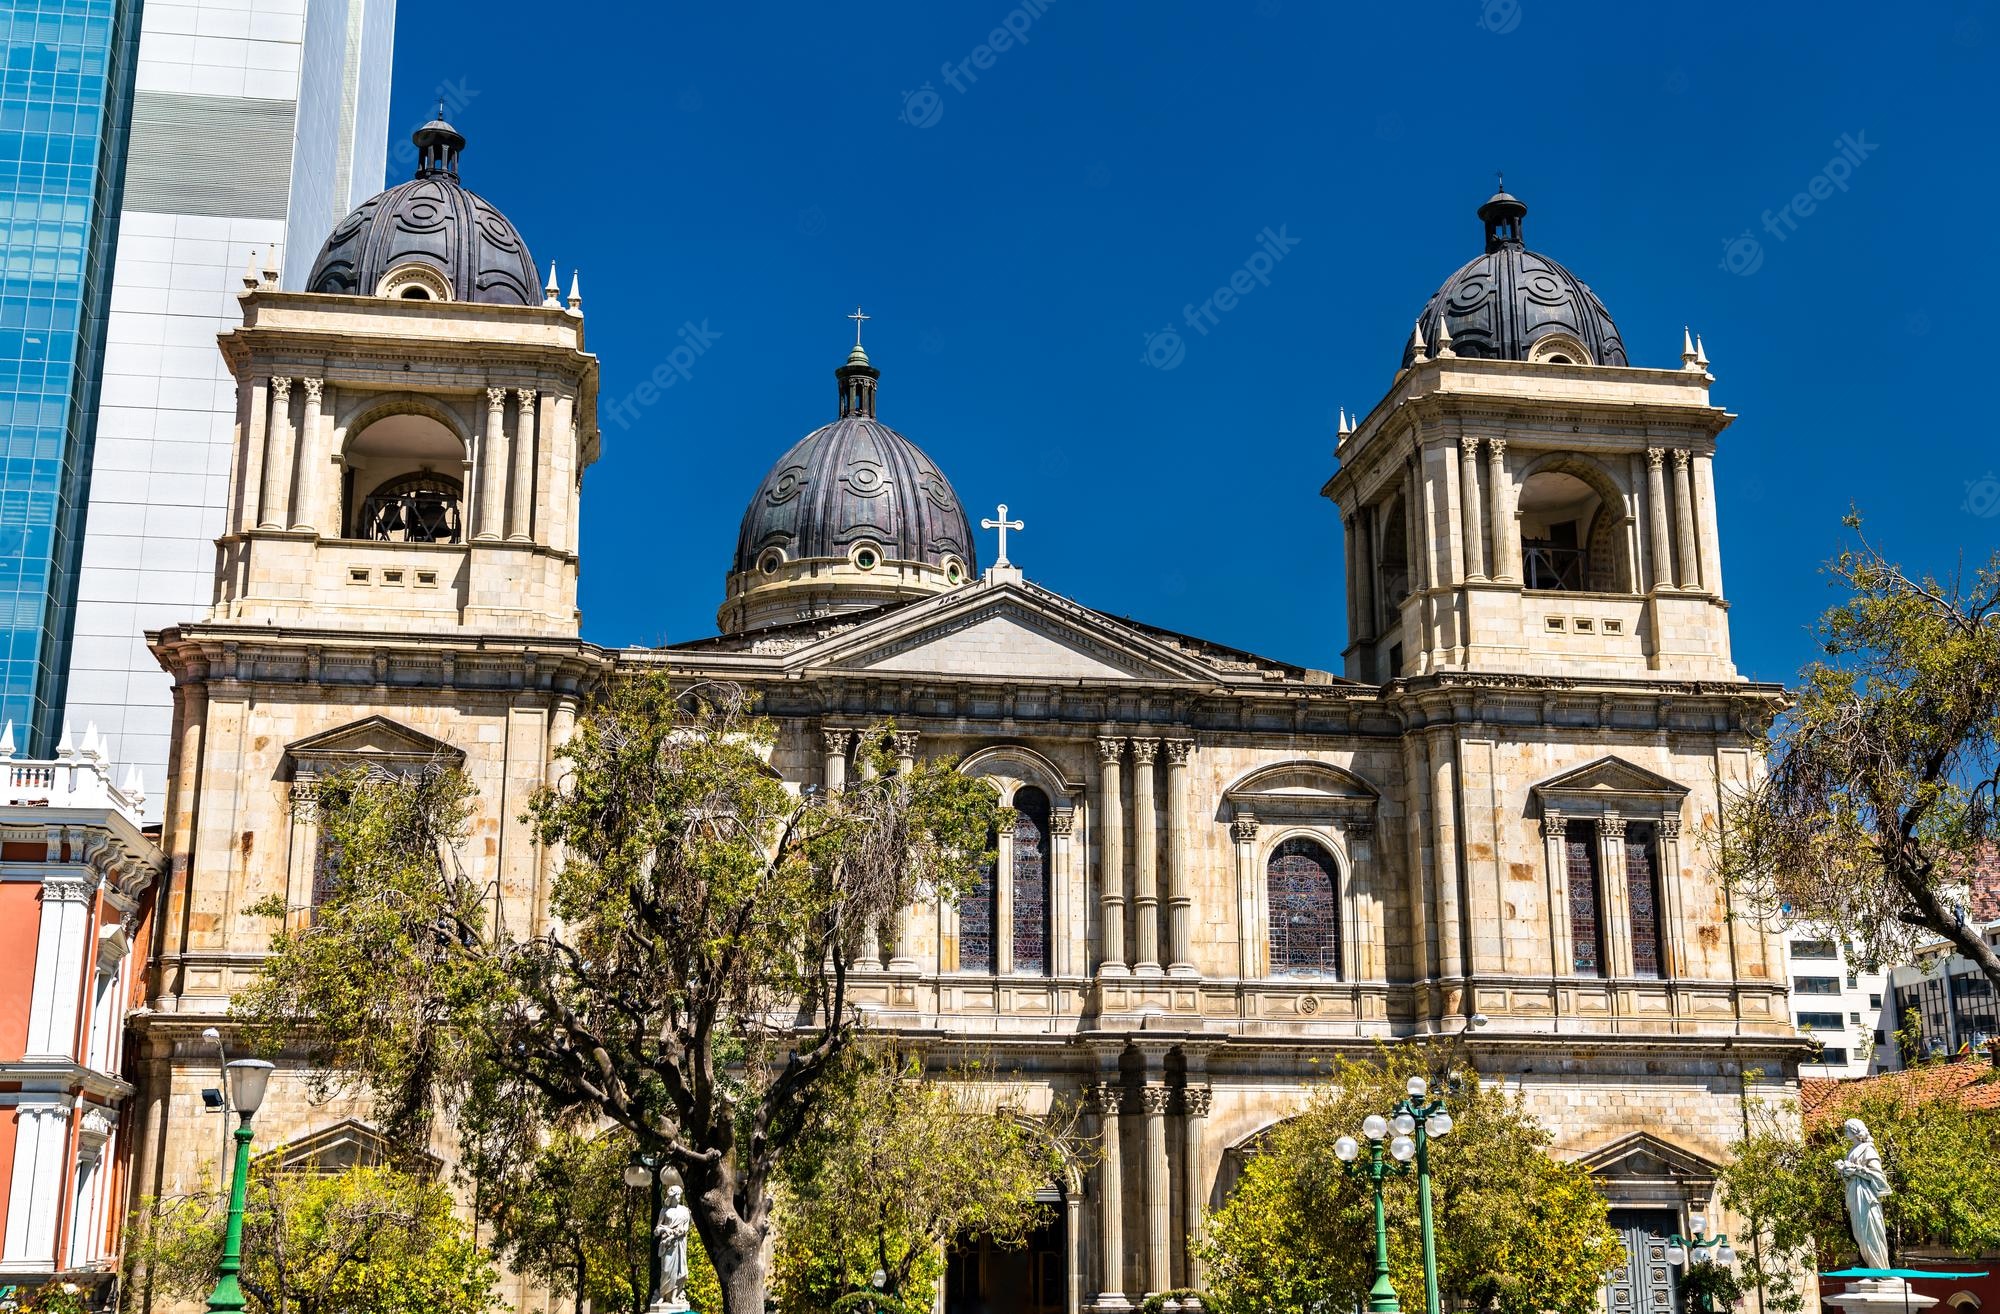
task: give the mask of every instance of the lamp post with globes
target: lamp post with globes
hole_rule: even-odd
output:
[[[1706,1218],[1698,1214],[1691,1217],[1690,1224],[1695,1235],[1692,1240],[1675,1233],[1668,1238],[1665,1257],[1669,1264],[1678,1267],[1686,1266],[1691,1277],[1696,1269],[1712,1264],[1727,1266],[1734,1265],[1736,1255],[1726,1235],[1704,1237]],[[1697,1314],[1714,1314],[1713,1303],[1704,1285],[1695,1292]]]
[[[1389,1275],[1389,1268],[1384,1183],[1387,1178],[1410,1172],[1409,1162],[1416,1152],[1416,1144],[1408,1134],[1398,1131],[1392,1136],[1391,1121],[1379,1114],[1371,1114],[1364,1120],[1362,1130],[1370,1144],[1367,1162],[1360,1162],[1360,1144],[1352,1136],[1342,1136],[1335,1142],[1335,1155],[1351,1177],[1368,1182],[1372,1190],[1375,1231],[1375,1274],[1366,1308],[1373,1314],[1400,1314],[1400,1305]]]
[[[1430,1139],[1448,1135],[1455,1125],[1442,1097],[1430,1097],[1428,1083],[1424,1077],[1412,1076],[1406,1084],[1406,1098],[1394,1108],[1390,1126],[1398,1136],[1413,1137],[1421,1223],[1422,1267],[1425,1281],[1427,1314],[1441,1314],[1428,1149]]]
[[[626,1186],[634,1191],[650,1188],[650,1208],[646,1229],[649,1267],[648,1310],[661,1303],[661,1261],[655,1231],[660,1224],[662,1211],[662,1182],[663,1156],[636,1151],[623,1169],[622,1178]]]
[[[218,1281],[206,1305],[211,1314],[240,1314],[246,1303],[238,1276],[242,1267],[242,1236],[252,1135],[252,1117],[261,1106],[274,1065],[265,1060],[241,1059],[227,1063],[224,1074],[229,1106],[241,1117],[235,1132],[236,1145],[232,1171],[224,1250],[218,1269]]]

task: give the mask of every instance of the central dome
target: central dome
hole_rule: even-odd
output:
[[[836,375],[840,382],[840,418],[800,439],[770,470],[746,508],[718,622],[725,634],[867,608],[959,587],[977,575],[976,555],[967,514],[943,472],[915,443],[875,418],[874,405],[878,374],[858,344]]]
[[[1486,250],[1455,272],[1427,303],[1417,322],[1418,331],[1433,350],[1437,349],[1441,322],[1448,330],[1451,350],[1458,356],[1522,361],[1545,360],[1594,365],[1624,366],[1628,363],[1619,333],[1607,309],[1591,290],[1558,262],[1524,248],[1520,228],[1527,206],[1502,190],[1477,211],[1486,229]],[[1403,368],[1415,361],[1415,343],[1405,348]]]
[[[416,176],[365,201],[335,227],[318,256],[307,281],[308,292],[533,306],[542,304],[535,265],[520,234],[503,214],[459,182],[458,160],[466,139],[441,118],[425,124],[412,136],[420,154]]]

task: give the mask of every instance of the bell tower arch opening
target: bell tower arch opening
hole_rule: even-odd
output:
[[[342,453],[342,537],[385,542],[456,543],[464,540],[464,477],[469,463],[466,441],[439,419],[423,412],[401,412],[375,419],[350,437]]]

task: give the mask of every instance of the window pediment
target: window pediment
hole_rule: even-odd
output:
[[[1579,1157],[1578,1162],[1594,1176],[1604,1180],[1632,1183],[1672,1183],[1680,1186],[1704,1188],[1712,1186],[1719,1176],[1719,1166],[1702,1156],[1649,1133],[1638,1132]]]
[[[465,753],[453,745],[379,715],[297,740],[284,750],[294,779],[306,779],[374,765],[390,771],[409,771],[435,762],[456,766],[462,764]]]
[[[1224,794],[1236,817],[1252,817],[1268,821],[1344,820],[1357,821],[1372,817],[1380,792],[1361,777],[1329,763],[1303,759],[1276,763],[1254,769],[1226,788]]]
[[[1614,756],[1607,756],[1536,784],[1531,790],[1545,812],[1599,811],[1620,801],[1632,805],[1626,810],[1641,812],[1677,813],[1690,791],[1679,783]]]

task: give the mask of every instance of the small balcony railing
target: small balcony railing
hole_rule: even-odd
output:
[[[1585,591],[1588,574],[1588,552],[1582,548],[1531,545],[1524,548],[1525,587],[1530,590],[1561,591]]]

